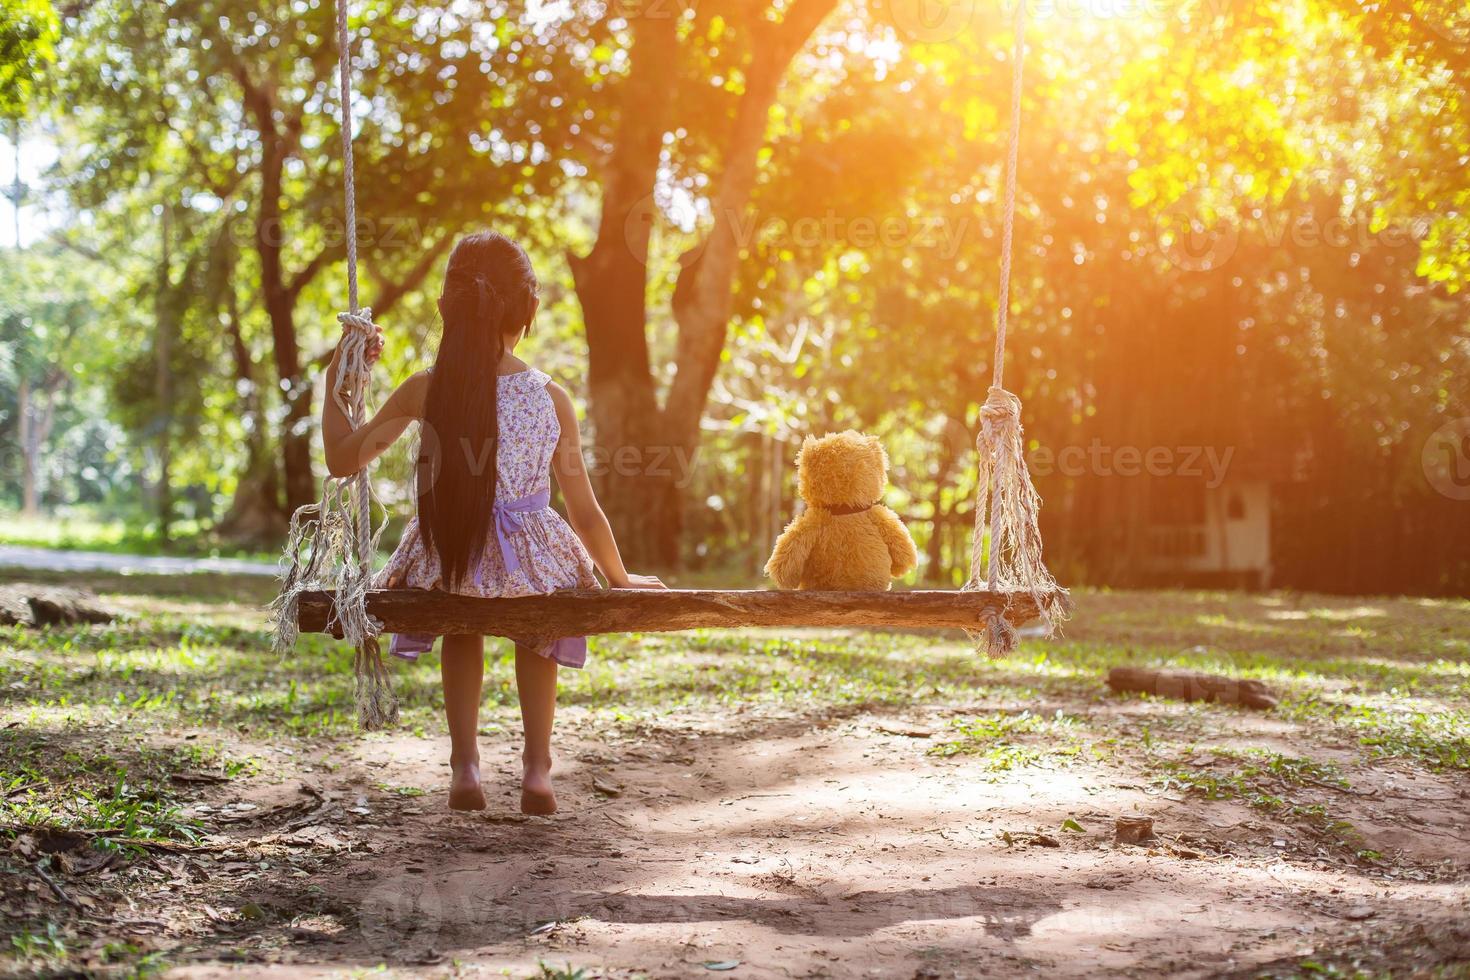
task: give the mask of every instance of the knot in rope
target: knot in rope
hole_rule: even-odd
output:
[[[345,329],[363,332],[370,334],[375,333],[377,328],[372,318],[372,311],[370,307],[362,307],[354,311],[345,311],[337,314],[337,320]]]
[[[1011,443],[1013,434],[1019,434],[1021,407],[1021,401],[1017,396],[999,386],[991,386],[987,398],[981,409],[981,431],[978,443],[981,450],[992,454]]]
[[[335,388],[330,394],[347,417],[354,429],[365,421],[366,412],[365,393],[369,385],[371,368],[368,358],[368,347],[374,338],[378,329],[372,318],[371,307],[362,307],[356,310],[337,313],[337,319],[344,331],[339,357],[340,361]]]
[[[1038,518],[1040,499],[1031,481],[1024,457],[1020,398],[998,385],[993,385],[981,410],[981,430],[977,437],[978,458],[976,527],[972,543],[971,576],[965,589],[1014,590],[1027,593],[1036,613],[1052,628],[1067,616],[1068,600],[1043,563]],[[1014,652],[1019,637],[1008,610],[990,610],[984,612],[982,628],[976,632],[993,658]]]

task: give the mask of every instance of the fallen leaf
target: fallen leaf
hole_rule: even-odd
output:
[[[289,843],[301,846],[310,846],[323,847],[335,852],[339,852],[348,848],[348,842],[335,834],[328,828],[320,825],[314,825],[302,828],[288,835],[282,835],[281,839]]]

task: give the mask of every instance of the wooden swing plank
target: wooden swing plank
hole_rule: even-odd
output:
[[[385,633],[478,634],[512,637],[566,636],[611,633],[672,631],[702,628],[775,627],[877,627],[978,628],[987,611],[1004,612],[1013,625],[1037,618],[1035,602],[1024,592],[901,591],[884,592],[735,590],[585,590],[515,598],[483,598],[426,590],[381,590],[368,593],[367,611],[383,623]],[[331,592],[313,591],[300,595],[298,620],[302,632],[340,632],[329,628]]]

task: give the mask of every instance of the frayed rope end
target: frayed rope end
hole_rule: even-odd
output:
[[[355,661],[355,696],[360,727],[366,731],[374,731],[396,725],[399,717],[399,703],[392,689],[390,677],[382,658],[378,641],[375,637],[370,637],[358,646]]]

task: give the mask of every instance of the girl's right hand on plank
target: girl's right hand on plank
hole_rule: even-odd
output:
[[[649,575],[641,575],[629,573],[624,581],[610,583],[611,588],[632,589],[642,589],[661,590],[668,588],[658,577]]]

